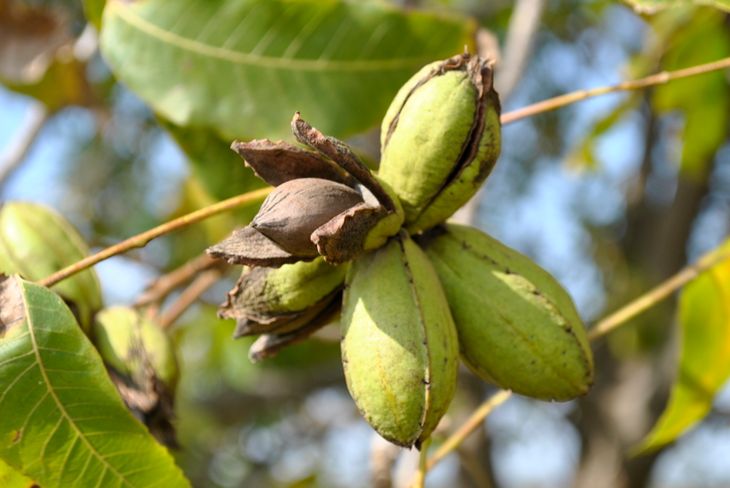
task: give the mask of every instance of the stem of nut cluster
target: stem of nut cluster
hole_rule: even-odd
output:
[[[501,390],[486,400],[474,411],[463,425],[447,439],[427,461],[425,467],[427,472],[455,449],[475,430],[479,427],[487,416],[497,407],[509,399],[512,393],[506,390]]]
[[[593,341],[625,324],[632,318],[666,298],[674,292],[697,277],[701,273],[730,258],[730,249],[720,247],[705,254],[694,264],[686,266],[674,275],[598,322],[588,331],[588,339]]]
[[[264,188],[230,198],[177,218],[129,238],[115,245],[108,247],[97,253],[87,257],[39,281],[38,284],[49,287],[104,260],[135,248],[144,247],[147,243],[156,238],[218,214],[262,200],[271,192],[272,188]]]
[[[509,112],[502,114],[501,119],[502,124],[508,124],[515,121],[538,114],[550,111],[590,98],[615,92],[636,90],[667,83],[674,80],[694,76],[724,69],[730,68],[730,56],[716,61],[674,71],[664,71],[636,80],[626,81],[613,85],[584,90],[580,90],[552,98]]]
[[[428,470],[427,464],[428,456],[428,449],[431,443],[431,439],[430,437],[422,443],[420,448],[419,457],[419,463],[418,468],[414,476],[413,480],[411,484],[411,488],[424,488],[425,482],[425,477]]]
[[[191,305],[197,301],[200,296],[218,281],[223,273],[220,269],[210,269],[197,276],[189,286],[185,288],[176,301],[172,303],[168,309],[161,315],[157,322],[160,327],[164,329],[170,327]]]
[[[156,278],[137,299],[134,305],[136,307],[150,306],[152,304],[158,303],[165,299],[172,291],[186,283],[199,273],[208,269],[221,266],[221,261],[215,259],[206,254],[201,254],[192,259],[181,266],[171,271]]]

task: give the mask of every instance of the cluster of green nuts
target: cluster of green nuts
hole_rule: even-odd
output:
[[[261,178],[275,187],[250,225],[209,249],[209,254],[244,266],[241,278],[221,310],[221,316],[237,320],[236,335],[261,335],[252,345],[250,357],[258,361],[339,318],[342,334],[341,351],[347,386],[361,413],[381,436],[400,446],[419,446],[433,432],[454,397],[459,359],[483,380],[524,395],[547,400],[567,400],[586,393],[592,382],[593,364],[583,325],[568,294],[549,274],[526,257],[476,229],[443,222],[472,197],[493,168],[500,150],[499,100],[492,86],[493,72],[488,62],[466,54],[428,65],[404,85],[393,101],[382,124],[381,159],[378,173],[373,175],[344,143],[320,133],[295,114],[292,126],[295,137],[304,147],[266,140],[233,143],[234,148]]]
[[[53,286],[52,290],[62,298],[73,313],[83,331],[94,343],[122,399],[133,414],[149,428],[150,432],[166,445],[176,445],[175,434],[172,424],[174,393],[178,379],[177,364],[172,343],[168,335],[157,325],[133,308],[121,307],[104,308],[99,280],[94,270],[86,270]],[[17,274],[28,280],[39,280],[82,259],[89,254],[89,250],[80,234],[67,220],[51,209],[39,204],[20,202],[7,202],[0,205],[0,273]]]

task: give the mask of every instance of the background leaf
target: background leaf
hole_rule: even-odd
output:
[[[86,77],[86,64],[75,57],[73,51],[73,44],[75,40],[70,32],[69,21],[58,11],[31,6],[17,1],[9,1],[0,5],[0,83],[13,90],[33,97],[39,100],[51,110],[56,110],[70,104],[89,105],[95,103],[95,96]]]
[[[704,75],[676,81],[656,88],[652,101],[654,108],[661,113],[680,111],[684,116],[682,139],[682,155],[680,168],[685,176],[701,181],[711,164],[713,155],[726,139],[730,115],[730,94],[727,89],[727,79],[722,70]],[[663,57],[663,68],[670,71],[684,67],[708,62],[730,56],[730,33],[725,22],[725,15],[710,9],[699,9],[695,14],[680,21],[679,26],[668,35],[668,45]]]
[[[708,5],[725,11],[730,13],[730,0],[625,0],[636,12],[641,13],[652,14],[668,8],[670,8],[691,5]]]
[[[112,0],[105,7],[101,40],[102,52],[115,74],[159,113],[177,125],[211,128],[226,140],[238,137],[290,137],[289,123],[294,112],[300,110],[305,118],[326,133],[340,137],[356,133],[377,124],[395,92],[405,80],[424,64],[462,52],[465,46],[472,46],[475,23],[461,17],[402,10],[381,3],[308,0],[231,0],[215,1],[181,0],[173,8],[163,0],[136,2]]]
[[[177,487],[189,485],[170,456],[132,416],[123,405],[96,351],[77,325],[71,313],[59,297],[46,288],[12,277],[0,284],[2,303],[2,336],[0,340],[0,415],[0,455],[7,463],[37,480],[43,487],[94,486],[153,486]]]
[[[673,441],[704,417],[709,412],[715,395],[730,376],[730,261],[725,261],[703,274],[687,286],[681,294],[679,306],[679,319],[681,330],[681,352],[678,376],[672,389],[669,404],[655,426],[637,449],[642,452],[650,451]],[[730,240],[723,245],[724,251],[730,251]]]

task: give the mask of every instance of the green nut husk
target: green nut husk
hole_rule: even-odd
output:
[[[347,265],[334,266],[326,263],[321,256],[310,262],[301,262],[285,265],[278,268],[245,268],[237,284],[228,294],[228,298],[219,311],[220,317],[236,319],[237,325],[233,336],[238,337],[255,334],[270,333],[284,334],[295,330],[309,323],[323,311],[338,295],[344,283]]]
[[[33,281],[40,280],[59,270],[80,260],[89,254],[88,248],[75,228],[60,215],[47,207],[33,203],[10,202],[2,204],[0,211],[0,271],[7,274],[18,273],[24,278]],[[83,330],[88,333],[94,313],[102,307],[102,299],[99,281],[95,272],[89,269],[59,283],[52,287],[70,306]]]
[[[493,168],[500,151],[501,130],[499,118],[500,108],[498,96],[492,86],[493,73],[488,62],[477,57],[465,54],[431,64],[423,68],[402,87],[391,104],[382,123],[380,177],[393,188],[404,207],[406,225],[409,232],[417,233],[444,221],[473,196]]]
[[[450,224],[434,230],[420,240],[442,283],[455,321],[463,361],[482,379],[520,394],[546,400],[567,400],[585,394],[591,386],[593,377],[593,360],[583,325],[569,295],[551,275],[525,256],[474,228]]]
[[[92,338],[106,366],[111,379],[128,408],[149,430],[160,442],[170,447],[177,447],[177,439],[172,421],[174,416],[174,395],[179,377],[178,366],[172,342],[168,335],[155,323],[143,317],[135,309],[124,307],[112,307],[103,310],[96,314],[92,330]]]
[[[178,378],[178,368],[173,346],[169,337],[161,328],[151,321],[142,317],[135,309],[124,307],[110,307],[101,311],[96,315],[93,327],[93,340],[102,358],[108,366],[121,375],[142,382],[151,373],[174,392]]]
[[[352,264],[347,276],[341,321],[343,336],[341,348],[347,386],[360,411],[373,428],[386,439],[401,446],[419,446],[432,432],[447,409],[454,395],[458,362],[458,348],[456,332],[441,285],[425,254],[404,233],[376,251],[362,256]]]

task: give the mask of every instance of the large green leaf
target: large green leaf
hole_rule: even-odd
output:
[[[0,283],[0,416],[0,458],[16,469],[32,477],[44,488],[77,486],[172,487],[189,486],[171,457],[132,416],[124,406],[109,378],[96,351],[77,325],[73,316],[61,299],[50,290],[12,276]]]
[[[637,449],[642,452],[653,450],[675,440],[709,412],[715,395],[730,376],[730,261],[726,260],[700,276],[686,287],[681,294],[679,305],[679,319],[681,330],[681,352],[678,376],[672,389],[669,404],[653,429]],[[730,252],[730,240],[722,246],[725,252]]]
[[[640,13],[654,14],[664,9],[692,5],[708,5],[725,11],[730,13],[730,0],[624,0],[636,11]]]
[[[116,75],[163,116],[178,125],[213,128],[222,138],[253,137],[285,138],[290,136],[289,123],[295,110],[325,133],[342,137],[376,125],[399,86],[421,66],[433,60],[454,55],[473,45],[474,22],[461,17],[398,9],[383,3],[333,0],[195,0],[130,2],[122,0],[110,0],[105,7],[101,37],[102,52]]]

